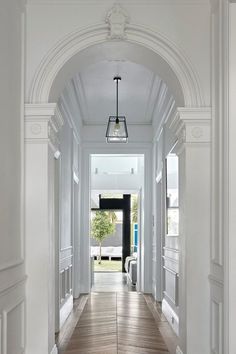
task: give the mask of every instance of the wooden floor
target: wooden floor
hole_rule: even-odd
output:
[[[94,280],[92,288],[93,293],[94,292],[121,292],[136,291],[136,287],[131,284],[131,283],[127,281],[127,275],[126,273],[118,272],[94,272]]]
[[[159,305],[154,302],[150,296],[144,296],[135,292],[106,292],[102,293],[94,292],[91,295],[82,297],[82,302],[75,303],[74,310],[67,324],[61,333],[58,339],[59,354],[75,354],[79,353],[88,354],[146,354],[153,353],[160,354],[175,353],[175,340],[176,338],[161,312]]]

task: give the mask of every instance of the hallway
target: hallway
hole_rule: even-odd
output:
[[[236,310],[236,166],[235,162],[236,146],[236,0],[0,0],[1,53],[0,57],[1,141],[0,272],[0,354],[59,354],[92,353],[113,353],[236,354],[235,322]],[[112,211],[102,237],[108,236],[99,244],[92,229],[92,211],[107,210],[107,199],[117,199],[115,210],[124,210],[123,201],[130,195],[131,202],[125,222],[117,216],[114,234],[108,230],[115,219]],[[129,254],[137,258],[128,271],[128,278],[137,284],[137,289],[126,283],[125,274],[104,274],[96,274],[92,271],[107,271],[104,261],[99,270],[91,257],[100,256],[113,262],[111,270],[119,272],[115,259],[124,262]],[[108,244],[110,236],[115,242]]]
[[[94,292],[88,297],[82,297],[82,302],[87,301],[82,312],[80,301],[75,303],[74,309],[73,313],[68,320],[65,328],[58,341],[59,354],[96,354],[135,353],[146,354],[151,353],[160,354],[175,353],[175,347],[174,343],[176,339],[165,318],[161,313],[159,305],[155,305],[152,301],[150,296],[144,296],[135,292],[99,293]],[[80,319],[76,324],[76,318]]]

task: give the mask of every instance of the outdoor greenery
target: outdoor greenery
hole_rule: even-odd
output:
[[[131,204],[131,209],[132,221],[133,223],[137,223],[138,221],[138,200],[137,195],[132,195]]]
[[[91,232],[92,236],[99,244],[100,250],[98,263],[101,264],[101,253],[102,241],[105,239],[115,231],[115,222],[113,221],[111,216],[109,212],[103,211],[96,211],[94,218],[92,219]]]
[[[122,264],[121,260],[103,260],[101,264],[100,262],[100,265],[98,260],[94,260],[94,271],[101,271],[105,272],[112,271],[121,272],[122,270]]]

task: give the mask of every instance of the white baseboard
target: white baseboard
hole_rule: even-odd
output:
[[[60,330],[71,312],[73,308],[73,298],[71,294],[63,305],[60,310]]]
[[[56,345],[55,344],[50,354],[58,354],[58,350]]]
[[[179,319],[177,315],[169,304],[165,299],[163,299],[162,304],[162,311],[170,325],[176,334],[178,337],[179,335]]]
[[[176,349],[176,354],[183,354],[183,353],[178,345]]]

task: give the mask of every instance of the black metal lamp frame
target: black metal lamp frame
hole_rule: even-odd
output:
[[[128,140],[128,133],[125,116],[119,116],[118,111],[118,83],[121,79],[121,77],[117,76],[112,80],[116,81],[116,116],[110,116],[108,122],[106,133],[106,139],[108,143],[126,143]],[[117,125],[119,128],[115,129]],[[120,130],[120,126],[122,126],[122,130],[121,128]]]

